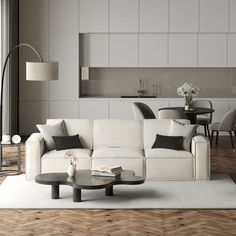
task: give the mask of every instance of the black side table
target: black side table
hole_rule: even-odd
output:
[[[0,170],[2,173],[0,173],[0,175],[16,175],[21,174],[21,146],[20,142],[19,144],[10,143],[12,144],[0,144]],[[9,160],[4,160],[4,158],[2,154],[3,153],[2,150],[4,148],[17,148],[17,159]],[[6,172],[8,173],[3,173],[2,169],[4,167],[14,167],[12,166],[16,166],[18,167],[16,172],[10,172],[12,173]]]

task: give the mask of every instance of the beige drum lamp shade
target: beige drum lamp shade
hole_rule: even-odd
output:
[[[45,81],[58,80],[58,62],[26,62],[26,80],[33,81]]]

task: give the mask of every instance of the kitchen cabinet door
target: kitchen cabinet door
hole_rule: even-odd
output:
[[[80,33],[99,32],[108,32],[108,0],[79,0],[79,31]]]
[[[167,47],[168,43],[167,38],[167,34],[139,34],[139,67],[167,67]]]
[[[198,66],[201,67],[227,67],[227,36],[224,34],[200,34],[198,37]]]
[[[197,67],[197,35],[195,34],[170,34],[169,37],[169,67]]]
[[[110,7],[109,14],[109,22],[110,32],[122,32],[120,33],[128,32],[126,33],[138,32],[139,19],[139,0],[110,0],[109,7]]]
[[[110,34],[110,67],[138,67],[138,34]]]
[[[228,66],[231,67],[236,67],[236,34],[229,34],[228,37]]]
[[[198,32],[198,0],[170,0],[170,32]]]
[[[230,32],[236,32],[236,1],[234,0],[230,0]]]
[[[169,9],[168,1],[164,0],[140,0],[140,27],[139,31],[143,33],[168,32],[168,7]]]
[[[109,114],[108,113],[108,101],[100,101],[95,99],[93,100],[83,100],[85,101],[80,100],[79,103],[79,118],[82,119],[108,119]]]
[[[108,55],[109,53],[109,38],[108,34],[81,34],[80,37],[80,65],[86,67],[108,67],[109,65]]]
[[[229,28],[229,9],[228,0],[200,0],[200,32],[215,32],[219,33],[228,32]]]

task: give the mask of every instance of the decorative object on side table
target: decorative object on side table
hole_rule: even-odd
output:
[[[201,92],[200,91],[199,87],[195,87],[191,84],[188,84],[186,81],[182,86],[177,89],[177,92],[179,96],[183,96],[185,99],[185,104],[184,109],[187,110],[192,110],[193,108],[192,109],[193,97],[199,96],[197,95]]]
[[[19,144],[21,141],[21,137],[18,135],[13,135],[12,138],[12,142],[15,144]]]
[[[7,134],[3,134],[2,137],[1,144],[11,144],[11,136]]]
[[[70,160],[70,164],[67,170],[68,175],[71,177],[73,177],[75,175],[76,171],[76,163],[77,157],[76,157],[74,152],[72,151],[67,151],[65,154],[65,159],[69,159]]]

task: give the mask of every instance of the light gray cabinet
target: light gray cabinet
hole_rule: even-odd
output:
[[[228,63],[229,67],[236,67],[236,34],[232,34],[228,35]]]
[[[108,119],[109,117],[109,105],[108,101],[90,100],[80,100],[79,103],[79,118],[82,119]]]
[[[198,36],[198,66],[201,67],[226,67],[228,66],[227,61],[227,36],[224,34],[202,34]]]
[[[197,34],[170,34],[169,37],[169,67],[197,67]]]
[[[92,32],[97,33],[104,32],[108,32],[108,1],[110,0],[79,0],[79,32],[82,33]]]
[[[139,18],[138,20],[139,12],[139,0],[109,0],[109,31],[112,32],[119,32],[123,33],[125,32],[130,33],[139,31]]]
[[[120,99],[122,100],[113,101],[109,101],[109,118],[112,119],[134,119],[134,115],[132,109],[132,103],[137,102],[141,102],[146,104],[151,108],[157,118],[158,116],[158,110],[163,107],[168,107],[168,101],[148,100],[139,100],[141,99],[134,100],[136,99],[130,100],[124,100]]]
[[[138,34],[110,34],[110,67],[138,67]]]
[[[170,32],[198,32],[198,0],[170,0]]]
[[[112,119],[134,119],[134,118],[131,105],[132,102],[128,101],[124,101],[120,100],[122,101],[110,101],[109,104],[109,118]]]
[[[153,110],[154,114],[158,117],[158,109],[165,107],[169,107],[184,106],[184,98],[169,98],[163,99],[159,98],[153,99],[121,99],[123,98],[117,99],[98,99],[94,98],[90,99],[79,100],[79,118],[82,119],[134,119],[134,117],[131,104],[135,102],[142,102],[146,104]],[[225,113],[231,108],[235,107],[236,100],[231,98],[227,99],[223,98],[222,99],[216,98],[211,98],[215,112],[213,114],[213,122],[220,121]],[[200,97],[196,99],[201,99]]]
[[[236,31],[236,1],[234,0],[230,0],[230,32],[231,32],[235,33]]]
[[[167,56],[168,46],[167,34],[139,34],[139,67],[167,67],[168,65],[168,60]]]
[[[229,28],[229,4],[228,6],[229,1],[227,0],[200,0],[200,32],[205,32],[209,33],[211,32],[215,32],[219,33],[228,32]]]
[[[109,65],[109,35],[107,34],[80,34],[80,65],[86,67],[108,67]]]
[[[140,16],[139,23],[140,25],[139,32],[146,33],[169,32],[168,31],[168,14],[169,8],[168,1],[166,0],[140,0],[140,9],[139,18]]]
[[[83,46],[80,50],[80,56],[82,60],[79,65],[94,67],[230,67],[235,66],[235,55],[234,51],[235,37],[228,32],[236,32],[236,0],[118,0],[79,0],[79,24],[80,32],[90,32],[90,34],[84,34]]]

